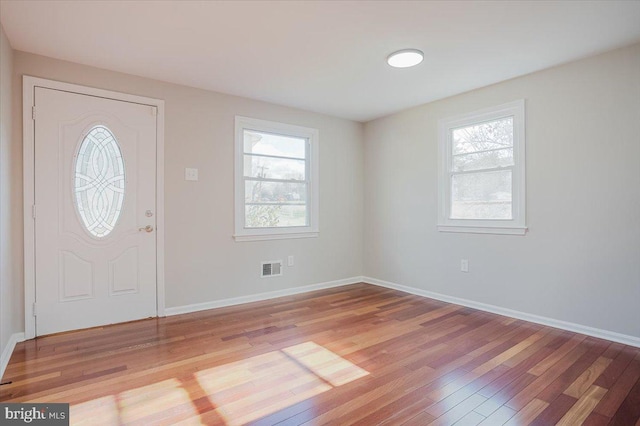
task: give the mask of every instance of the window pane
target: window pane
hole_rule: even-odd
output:
[[[257,177],[273,179],[299,180],[304,181],[306,178],[305,169],[306,163],[304,160],[284,159],[256,156],[244,154],[244,175],[248,177]]]
[[[306,183],[270,182],[258,181],[246,179],[245,184],[245,203],[274,203],[297,204],[306,204]]]
[[[471,153],[480,151],[510,147],[513,147],[513,117],[508,117],[500,119],[452,130],[452,150],[453,154]]]
[[[451,184],[452,190],[451,219],[512,219],[512,170],[503,171],[474,173],[459,175],[453,175]]]
[[[514,165],[513,154],[513,147],[504,149],[468,154],[455,155],[453,158],[453,171],[467,171],[509,166]]]
[[[308,226],[307,215],[307,205],[281,205],[259,204],[245,205],[245,212],[246,216],[245,223],[245,228],[280,227],[303,226]]]
[[[250,130],[244,130],[244,152],[248,154],[252,153],[292,158],[306,159],[306,152],[307,140],[303,138],[299,138],[273,134]]]

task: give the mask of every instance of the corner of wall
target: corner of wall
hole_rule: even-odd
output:
[[[13,144],[13,120],[14,116],[12,107],[13,95],[13,58],[14,52],[2,26],[0,24],[0,352],[4,364],[5,356],[10,356],[14,345],[14,336],[18,331],[14,320],[15,314],[14,296],[18,290],[12,272],[15,267],[12,261],[12,242],[13,228],[11,224],[13,216],[11,211],[12,207],[11,197],[14,192],[13,186],[11,153]]]

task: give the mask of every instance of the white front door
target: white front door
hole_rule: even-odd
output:
[[[156,239],[155,224],[156,202],[156,109],[151,106],[45,88],[36,87],[34,92],[35,112],[35,230],[36,336],[156,316]]]

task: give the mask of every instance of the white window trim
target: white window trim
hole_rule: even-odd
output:
[[[318,129],[240,116],[235,116],[235,177],[234,181],[235,195],[235,241],[253,241],[317,237],[319,233],[319,135]],[[302,138],[309,140],[309,152],[307,156],[307,164],[309,176],[308,197],[309,226],[301,227],[245,228],[244,223],[245,219],[244,182],[244,165],[243,161],[244,149],[244,143],[243,132],[247,129]]]
[[[438,230],[442,232],[452,232],[523,235],[527,232],[526,222],[525,143],[525,99],[457,116],[439,120],[438,127],[439,158],[438,165],[439,178],[438,183]],[[451,179],[450,168],[452,155],[451,150],[451,130],[457,128],[502,118],[510,116],[514,116],[514,159],[512,191],[513,220],[484,220],[450,219],[451,193]]]

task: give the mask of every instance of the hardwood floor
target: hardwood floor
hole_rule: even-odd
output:
[[[13,383],[0,387],[0,402],[67,402],[71,404],[71,424],[97,425],[102,424],[153,425],[157,424],[356,425],[505,425],[640,425],[640,349],[365,284],[348,286],[239,306],[49,336],[18,344],[3,379]]]

